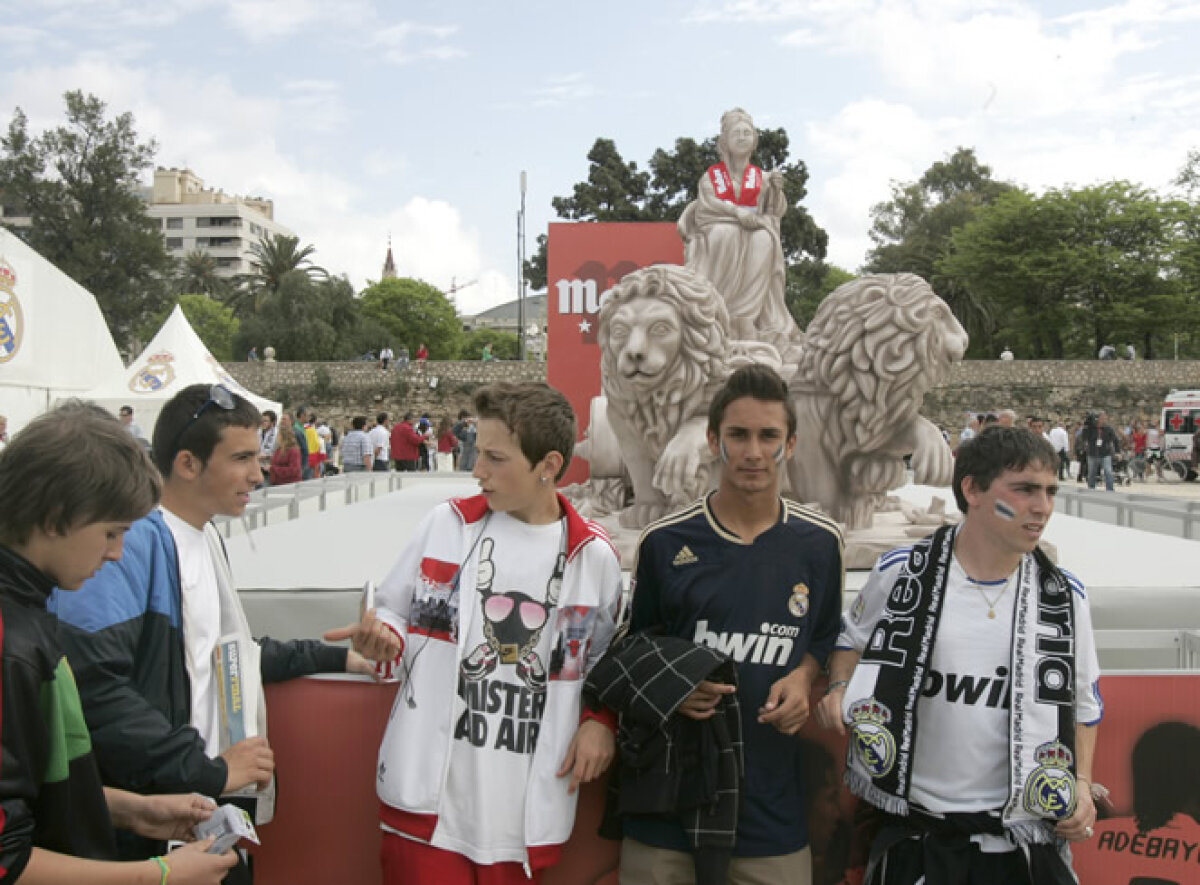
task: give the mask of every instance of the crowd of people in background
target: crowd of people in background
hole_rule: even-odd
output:
[[[1058,479],[1068,480],[1074,475],[1077,483],[1087,483],[1090,489],[1095,489],[1103,478],[1105,490],[1113,492],[1117,477],[1131,470],[1135,478],[1142,479],[1153,473],[1160,481],[1163,477],[1164,458],[1162,435],[1156,418],[1126,418],[1114,425],[1104,409],[1087,412],[1078,423],[1053,420],[1047,428],[1047,421],[1035,414],[1024,419],[1024,425],[1050,443],[1059,457]],[[976,436],[982,429],[994,425],[1011,427],[1019,425],[1015,410],[1005,409],[996,412],[970,413],[966,424],[956,437],[948,431],[942,432],[953,449]],[[1200,464],[1200,439],[1194,439],[1190,466],[1194,471]]]
[[[428,414],[404,413],[400,420],[392,420],[387,412],[380,412],[372,418],[363,415],[353,416],[341,433],[309,408],[303,405],[292,414],[264,410],[259,431],[259,462],[264,474],[264,484],[277,486],[344,472],[470,472],[474,469],[476,454],[476,418],[467,410],[460,410],[456,420],[445,414],[435,420]]]

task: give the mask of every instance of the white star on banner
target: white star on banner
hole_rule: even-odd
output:
[[[580,332],[585,333],[589,332],[591,328],[591,323],[586,319],[582,319],[579,324],[579,328]]]

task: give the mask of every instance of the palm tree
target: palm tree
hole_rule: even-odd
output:
[[[299,271],[314,279],[328,279],[328,271],[310,262],[309,257],[316,251],[313,245],[300,246],[298,237],[274,235],[251,245],[250,250],[253,256],[250,260],[251,272],[240,279],[237,289],[230,300],[235,303],[249,300],[255,314],[259,311],[264,300],[277,291],[283,278],[289,273]]]
[[[202,250],[197,249],[188,253],[177,264],[174,285],[175,294],[203,294],[216,299],[223,299],[228,293],[230,286],[229,281],[218,274],[217,270],[218,266],[215,258]]]

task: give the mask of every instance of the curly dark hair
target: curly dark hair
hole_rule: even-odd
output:
[[[1167,824],[1174,815],[1184,810],[1195,819],[1200,812],[1200,727],[1183,722],[1169,721],[1154,725],[1143,733],[1135,744],[1131,757],[1134,814],[1140,831],[1146,832]]]

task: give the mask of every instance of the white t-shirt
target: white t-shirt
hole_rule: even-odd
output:
[[[382,425],[377,425],[369,431],[368,436],[371,445],[372,453],[377,449],[381,450],[372,456],[374,460],[388,461],[390,457],[390,434],[387,428]]]
[[[559,554],[565,550],[565,521],[533,526],[497,512],[490,519],[477,550],[481,581],[491,576],[490,586],[463,587],[459,592],[479,597],[461,608],[476,608],[464,638],[460,696],[454,697],[453,734],[441,820],[448,840],[460,835],[464,850],[483,856],[512,853],[508,860],[524,861],[525,797],[551,669],[551,654],[557,614],[547,600],[548,588]],[[465,678],[473,660],[490,657],[495,663],[484,666],[480,678]],[[484,630],[485,618],[504,614],[510,610],[488,639]],[[471,822],[467,833],[451,833],[451,821]],[[540,688],[531,686],[522,674],[540,673]],[[497,797],[503,797],[503,813],[497,813]]]
[[[1048,432],[1048,439],[1056,451],[1069,450],[1069,442],[1066,430],[1061,425],[1057,425]]]
[[[956,557],[952,557],[944,604],[930,668],[917,709],[917,735],[909,797],[916,804],[932,812],[968,812],[1001,808],[1009,798],[1009,667],[1017,572],[1001,582],[973,582],[965,573]],[[872,572],[844,621],[837,647],[863,649],[884,607],[887,597],[907,556],[907,550],[886,553]],[[1078,580],[1066,575],[1076,595],[1076,716],[1080,724],[1093,724],[1102,717],[1102,704],[1098,691],[1099,672],[1089,609]],[[954,752],[946,754],[944,741],[921,741],[921,734],[953,735]],[[994,610],[996,618],[988,618],[989,609]]]
[[[205,534],[162,507],[163,518],[175,539],[180,569],[182,609],[182,631],[185,647],[185,661],[190,684],[191,704],[190,723],[204,739],[208,755],[214,759],[220,753],[219,693],[213,671],[213,655],[220,638],[220,594],[215,567]]]

